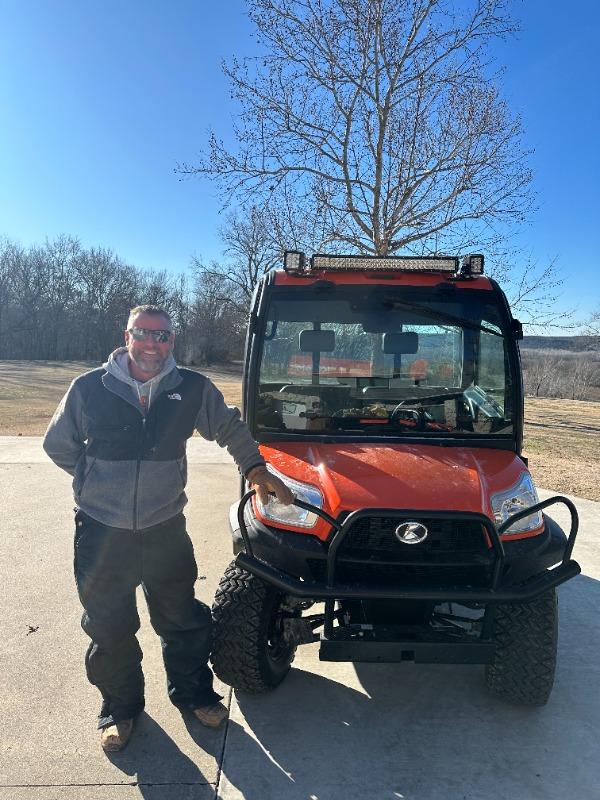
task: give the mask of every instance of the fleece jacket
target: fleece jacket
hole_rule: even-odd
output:
[[[56,410],[44,438],[43,449],[57,465],[72,475],[75,503],[85,514],[108,526],[130,530],[140,530],[159,524],[181,512],[187,501],[185,490],[187,479],[186,443],[196,430],[205,438],[227,448],[242,474],[247,475],[252,468],[265,463],[237,408],[227,407],[221,393],[208,378],[194,371],[172,365],[154,380],[151,392],[140,392],[128,372],[124,370],[123,348],[113,353],[106,364],[75,379]]]

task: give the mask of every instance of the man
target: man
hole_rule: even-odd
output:
[[[98,722],[104,751],[120,751],[129,741],[136,717],[144,708],[144,681],[141,667],[142,653],[135,635],[140,625],[135,602],[135,587],[142,585],[154,629],[161,638],[170,700],[179,708],[191,710],[202,724],[215,728],[227,717],[227,710],[212,687],[212,673],[207,664],[210,646],[211,610],[193,596],[197,569],[182,510],[186,502],[186,442],[196,429],[203,437],[226,447],[242,473],[265,502],[270,490],[286,505],[294,499],[287,486],[270,473],[237,409],[227,407],[220,392],[207,377],[190,370],[177,368],[172,354],[174,335],[167,311],[147,304],[131,310],[125,334],[126,347],[115,350],[104,365],[75,379],[58,407],[46,433],[43,447],[52,460],[74,477],[75,513],[75,579],[83,608],[82,627],[92,641],[85,657],[88,680],[99,688],[103,700]]]

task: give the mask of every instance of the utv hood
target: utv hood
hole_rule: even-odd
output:
[[[493,518],[490,500],[491,495],[515,485],[527,470],[522,460],[512,451],[494,449],[402,444],[325,444],[280,442],[277,447],[261,445],[261,451],[267,461],[281,473],[302,482],[317,486],[323,494],[325,511],[336,517],[342,512],[365,508],[386,508],[420,510],[461,511],[484,513]]]

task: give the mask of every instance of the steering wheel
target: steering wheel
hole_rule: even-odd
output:
[[[478,407],[475,403],[473,399],[467,396],[463,395],[463,400],[468,409],[470,415],[473,422],[477,421],[478,413]]]
[[[389,417],[390,423],[395,424],[402,424],[402,420],[398,418],[399,413],[402,412],[411,414],[416,424],[416,428],[420,430],[424,430],[426,423],[425,412],[421,409],[410,409],[402,407],[402,402],[394,408]]]
[[[467,405],[472,419],[475,420],[476,407],[471,399],[464,396],[463,392],[454,392],[434,395],[410,398],[406,398],[395,406],[390,415],[390,422],[397,422],[396,418],[400,411],[411,412],[416,420],[418,429],[425,430],[428,421],[434,421],[432,417],[422,408],[418,409],[409,409],[404,407],[406,403],[411,403],[427,401],[431,402],[435,401],[451,399],[457,401],[462,398]]]
[[[437,394],[412,397],[406,398],[399,403],[394,410],[409,403],[428,401],[441,401],[449,399],[455,399],[463,397],[463,391],[460,392],[448,392]]]

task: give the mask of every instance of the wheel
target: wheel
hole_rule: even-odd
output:
[[[485,675],[487,686],[497,694],[513,702],[530,705],[543,705],[548,701],[554,681],[557,646],[558,612],[556,593],[554,589],[527,603],[498,606],[494,620],[494,637],[496,649],[493,663],[486,667]]]
[[[283,613],[280,607],[284,596],[250,573],[239,568],[232,562],[226,570],[217,590],[212,609],[214,630],[211,660],[216,674],[220,679],[234,688],[254,694],[265,692],[277,686],[285,677],[295,656],[296,646],[286,641],[283,635]]]

